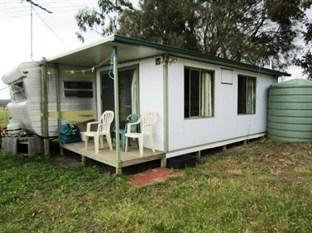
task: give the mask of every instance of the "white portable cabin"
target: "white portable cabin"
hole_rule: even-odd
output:
[[[48,60],[49,65],[62,65],[92,68],[96,71],[96,108],[97,116],[101,115],[104,110],[114,110],[114,90],[111,86],[116,84],[107,84],[110,67],[109,62],[113,52],[116,51],[114,64],[118,70],[119,76],[119,109],[121,122],[125,120],[126,113],[137,112],[141,114],[148,112],[157,112],[159,116],[155,129],[155,139],[156,149],[165,153],[167,158],[263,136],[266,132],[267,98],[267,92],[269,87],[276,82],[279,76],[289,76],[289,74],[257,66],[232,61],[191,51],[158,44],[139,39],[114,35],[109,38]],[[150,148],[149,141],[145,140],[143,146]]]
[[[52,66],[46,70],[47,80],[47,87],[48,91],[47,95],[48,119],[49,130],[48,137],[54,137],[58,135],[57,109],[56,104],[58,96],[62,103],[63,109],[61,113],[63,121],[83,121],[95,119],[95,74],[88,72],[81,72],[81,68],[77,67],[64,66],[60,66],[58,70],[59,74],[57,74],[57,69]],[[13,70],[2,77],[3,82],[10,86],[11,101],[7,106],[10,119],[14,122],[20,124],[22,128],[39,136],[43,136],[42,118],[41,117],[43,100],[42,97],[43,85],[42,80],[44,71],[41,62],[26,62],[21,64]],[[55,95],[56,85],[60,85],[62,91],[60,96]]]

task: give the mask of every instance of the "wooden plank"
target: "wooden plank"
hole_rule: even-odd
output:
[[[201,151],[200,150],[196,153],[197,158],[198,162],[201,158]]]
[[[97,161],[119,169],[123,167],[134,165],[151,161],[156,160],[161,160],[165,159],[165,154],[161,151],[152,152],[152,150],[148,149],[144,149],[144,155],[145,156],[141,157],[138,149],[127,152],[121,152],[121,160],[119,164],[118,163],[115,150],[111,151],[107,148],[100,150],[98,154],[96,154],[93,148],[90,143],[87,151],[85,148],[83,143],[73,143],[69,144],[63,145],[63,148],[70,151],[80,154],[80,155]]]
[[[111,166],[115,167],[117,166],[117,162],[115,158],[116,157],[114,152],[106,151],[105,155],[100,149],[100,151],[97,155],[95,152],[95,151],[90,148],[89,150],[85,150],[84,147],[84,145],[79,143],[71,143],[73,144],[69,144],[63,145],[63,148],[68,150],[79,154],[83,156]]]
[[[44,155],[48,155],[50,153],[49,130],[48,108],[48,73],[47,63],[45,58],[43,58],[43,65],[41,81],[41,106],[42,106],[41,110],[42,114],[41,113],[42,127],[43,143],[44,151]]]
[[[61,102],[61,72],[59,64],[57,64],[56,67],[55,85],[56,97],[56,113],[58,128],[58,139],[60,151],[60,155],[64,155],[64,152],[61,143],[60,136],[60,132],[62,124],[62,115],[61,111],[62,107]]]
[[[164,155],[163,153],[155,153],[157,154],[150,155],[146,155],[142,157],[139,157],[123,161],[121,161],[121,166],[124,167],[125,167],[138,164],[147,162],[157,160],[163,159]]]
[[[122,168],[120,167],[116,167],[115,174],[116,172],[116,175],[122,174]]]
[[[86,165],[86,157],[85,156],[81,156],[81,161],[82,165]]]
[[[164,154],[163,158],[161,160],[161,166],[162,168],[166,168],[167,164],[167,160],[165,154]]]

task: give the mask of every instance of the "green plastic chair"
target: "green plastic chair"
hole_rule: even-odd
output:
[[[127,116],[125,125],[124,129],[120,129],[119,134],[120,132],[120,142],[121,148],[124,152],[125,150],[125,141],[126,139],[125,134],[127,129],[127,125],[130,123],[133,123],[138,121],[140,117],[140,115],[135,113]],[[136,125],[131,127],[131,132],[138,132],[139,130],[139,129],[138,125]]]

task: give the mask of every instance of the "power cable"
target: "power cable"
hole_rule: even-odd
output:
[[[38,13],[35,9],[33,9],[35,13],[42,22],[55,36],[68,48],[70,48],[70,46],[65,42],[66,41],[62,39],[52,27],[50,27],[50,25],[46,22],[45,21]]]
[[[31,0],[25,0],[28,2],[32,5],[33,5],[47,12],[48,13],[52,14],[52,11],[51,11],[40,5],[36,3]]]
[[[2,88],[1,87],[0,92],[1,92],[7,89],[8,88],[10,87],[8,86],[6,86]]]
[[[30,56],[32,61],[33,59],[33,14],[34,8],[33,6],[37,7],[42,10],[48,13],[52,14],[52,11],[51,11],[46,8],[42,6],[37,3],[36,3],[31,0],[26,0],[26,2],[30,3]]]

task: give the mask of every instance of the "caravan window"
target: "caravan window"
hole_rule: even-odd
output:
[[[213,72],[211,71],[200,70],[186,67],[184,71],[184,112],[185,118],[211,117],[213,116],[213,105],[214,87],[213,89],[214,83]]]
[[[90,81],[64,81],[64,93],[65,97],[71,97],[88,98],[92,98],[93,96],[93,83]]]
[[[256,104],[256,78],[247,76],[239,75],[238,78],[238,114],[255,114]]]
[[[11,91],[12,99],[16,100],[20,99],[24,99],[25,97],[25,93],[23,80],[21,80],[12,84],[11,85]]]

